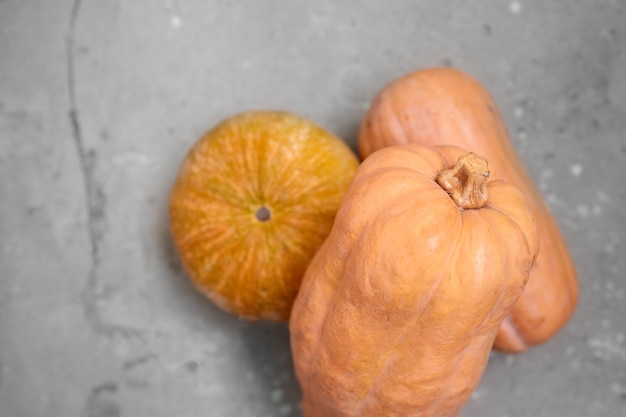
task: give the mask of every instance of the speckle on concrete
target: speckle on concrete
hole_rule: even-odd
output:
[[[522,10],[522,3],[518,1],[511,1],[509,4],[509,9],[511,13],[516,14],[520,13]]]
[[[285,109],[311,118],[355,147],[360,119],[377,91],[391,80],[416,69],[438,65],[455,66],[474,75],[488,87],[502,111],[515,146],[558,221],[579,271],[580,301],[572,321],[549,342],[518,356],[493,353],[479,388],[460,416],[503,417],[623,416],[626,405],[626,256],[626,5],[611,0],[530,2],[434,2],[408,0],[350,3],[325,0],[162,1],[0,0],[0,317],[0,416],[162,417],[169,416],[301,416],[299,388],[293,371],[287,327],[283,324],[247,323],[220,311],[193,289],[181,266],[168,233],[167,197],[181,160],[195,139],[223,118],[248,109]]]

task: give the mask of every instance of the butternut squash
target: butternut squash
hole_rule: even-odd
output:
[[[578,286],[575,267],[557,223],[545,203],[540,192],[525,169],[511,142],[503,119],[491,95],[479,82],[462,71],[450,68],[433,68],[414,72],[390,83],[379,92],[362,121],[358,141],[359,152],[363,158],[384,147],[408,143],[417,143],[428,146],[452,144],[478,154],[489,160],[492,177],[509,183],[519,188],[528,199],[538,228],[540,239],[540,250],[524,292],[502,325],[493,347],[508,352],[521,352],[534,345],[544,343],[563,327],[575,310],[578,298]]]
[[[361,164],[339,207],[333,229],[307,269],[290,318],[291,342],[296,374],[303,393],[302,407],[305,417],[455,417],[479,383],[500,324],[522,292],[537,251],[537,236],[533,219],[525,197],[515,188],[501,181],[490,181],[487,161],[456,147],[426,147],[411,144],[378,150]]]

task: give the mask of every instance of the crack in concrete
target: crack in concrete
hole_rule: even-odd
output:
[[[65,43],[66,50],[67,84],[69,103],[68,115],[71,126],[72,136],[80,167],[85,196],[85,203],[87,214],[86,220],[90,251],[90,265],[87,279],[82,294],[83,311],[86,319],[95,332],[108,337],[119,336],[125,337],[138,336],[140,331],[133,328],[106,322],[102,317],[97,304],[99,298],[98,289],[100,282],[99,272],[101,264],[103,238],[107,228],[106,209],[106,196],[103,189],[96,176],[97,153],[93,150],[86,151],[81,124],[76,92],[75,69],[75,33],[82,3],[82,0],[74,0],[71,10]]]

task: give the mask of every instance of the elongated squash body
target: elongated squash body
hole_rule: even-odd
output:
[[[493,347],[508,352],[521,352],[532,346],[545,342],[564,326],[574,312],[578,297],[578,284],[574,265],[557,223],[545,203],[540,192],[526,171],[509,138],[506,127],[494,101],[489,93],[479,82],[459,70],[448,68],[435,68],[418,71],[392,82],[380,91],[362,122],[358,142],[360,154],[364,158],[373,152],[384,147],[408,143],[417,143],[428,146],[451,144],[479,154],[489,161],[492,178],[503,180],[519,188],[528,199],[537,224],[540,240],[540,250],[524,292],[520,299],[504,322]]]
[[[383,149],[373,154],[361,164],[340,206],[332,231],[307,269],[290,318],[291,342],[296,374],[303,393],[303,413],[307,417],[454,417],[479,383],[495,338],[502,321],[521,294],[537,251],[537,237],[534,222],[525,198],[517,189],[501,181],[489,181],[486,162],[456,147],[430,148],[412,144]]]

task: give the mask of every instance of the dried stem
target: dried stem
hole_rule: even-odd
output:
[[[469,153],[460,157],[457,163],[451,168],[440,173],[436,180],[439,185],[450,195],[453,200],[460,208],[467,209],[475,209],[483,207],[488,203],[489,197],[487,186],[489,175],[488,164],[486,160],[472,153]]]

